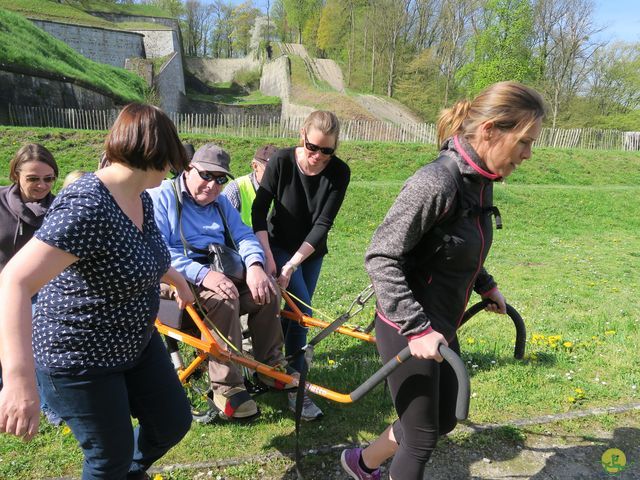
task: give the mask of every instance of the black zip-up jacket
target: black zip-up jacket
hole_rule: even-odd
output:
[[[485,213],[461,217],[455,214],[459,207],[456,182],[445,166],[439,163],[431,163],[421,168],[407,181],[382,223],[375,232],[365,257],[365,266],[375,289],[378,313],[383,320],[399,329],[399,333],[410,338],[418,337],[434,329],[451,341],[458,327],[473,289],[481,294],[487,294],[497,286],[483,266],[492,242],[492,217]],[[488,171],[484,163],[466,140],[460,137],[454,137],[445,143],[440,153],[454,159],[462,175],[464,195],[463,203],[466,208],[481,210],[493,206],[493,181],[500,178]],[[441,248],[434,253],[434,226],[464,241],[455,247]]]
[[[0,272],[15,253],[29,241],[37,229],[41,226],[45,213],[55,197],[50,193],[42,201],[25,204],[22,200],[18,186],[15,184],[0,188]]]

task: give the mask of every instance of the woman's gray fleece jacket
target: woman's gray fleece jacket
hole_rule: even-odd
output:
[[[454,178],[443,164],[433,163],[424,166],[408,179],[382,223],[375,232],[365,257],[365,265],[374,287],[377,298],[377,311],[382,320],[398,328],[400,334],[411,338],[423,335],[434,329],[442,334],[450,341],[456,332],[473,289],[480,294],[487,294],[497,286],[483,266],[492,242],[492,218],[484,209],[493,205],[493,181],[499,178],[490,172],[467,141],[460,137],[455,137],[446,142],[440,153],[454,159],[462,175],[464,187],[463,206],[483,210],[482,214],[459,217],[458,189]],[[434,240],[434,226],[464,241],[461,245],[441,249],[435,254],[434,244],[443,243]]]
[[[14,184],[6,187],[0,187],[0,272],[15,253],[27,243],[42,223],[46,212],[55,197],[50,192],[42,201],[26,203],[22,201],[18,185]]]

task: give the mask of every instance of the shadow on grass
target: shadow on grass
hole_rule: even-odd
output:
[[[640,479],[640,430],[636,428],[621,427],[615,429],[611,438],[579,437],[579,441],[584,444],[570,447],[559,446],[543,447],[532,446],[527,449],[533,452],[547,455],[548,457],[543,468],[529,478],[533,480],[543,480],[551,478],[576,479],[595,479],[614,478],[622,480]]]
[[[308,423],[302,422],[299,441],[301,451],[309,453],[302,463],[304,478],[329,478],[325,472],[315,477],[313,472],[327,464],[327,461],[320,459],[327,455],[339,456],[340,445],[358,445],[372,441],[396,416],[386,386],[379,385],[355,404],[339,404],[317,397],[313,398],[326,414],[322,420]],[[374,346],[364,343],[355,343],[342,347],[340,354],[341,358],[339,367],[333,369],[327,368],[327,363],[332,361],[333,355],[329,352],[319,349],[314,358],[308,381],[342,393],[350,393],[382,366]],[[470,378],[480,371],[521,364],[530,360],[519,360],[508,354],[504,350],[498,351],[475,352],[472,359],[464,353],[464,344],[462,357],[465,362]],[[291,433],[274,437],[268,445],[292,459],[295,448],[295,431]],[[557,359],[551,354],[538,354],[535,364],[545,367],[555,364]],[[478,433],[476,443],[487,435],[492,435],[500,440],[509,436],[501,430],[496,433]],[[291,467],[283,478],[295,477],[295,467]],[[513,328],[511,321],[505,317],[505,328]],[[482,322],[477,320],[474,328],[482,328]],[[515,339],[515,328],[513,334]]]
[[[305,477],[318,467],[314,460],[316,452],[334,451],[336,445],[350,445],[368,442],[385,428],[394,412],[390,397],[385,387],[380,384],[357,402],[344,404],[330,401],[318,396],[313,396],[314,401],[323,411],[325,415],[322,419],[311,422],[301,422],[299,442],[301,451],[307,453],[313,450],[314,454],[303,459],[302,466]],[[314,357],[307,381],[340,393],[349,394],[377,370],[381,366],[375,346],[362,342],[345,347],[341,354],[340,364],[334,368],[328,367],[329,361],[333,356],[329,351],[318,352]],[[268,445],[293,459],[295,450],[295,431],[291,433],[274,437]],[[291,467],[283,478],[295,478],[295,467]]]
[[[556,434],[542,434],[507,426],[495,429],[442,439],[425,469],[425,478],[432,480],[492,479],[497,478],[543,480],[555,479],[582,480],[600,480],[608,478],[631,480],[640,478],[640,429],[624,427],[615,429],[611,438],[599,438],[584,436],[563,436]],[[304,459],[302,473],[305,480],[341,480],[346,478],[339,465],[339,449],[311,453]],[[287,480],[296,478],[295,468],[291,467],[279,477]],[[389,466],[389,462],[383,466],[383,478],[386,478]]]
[[[314,472],[323,465],[336,463],[341,445],[359,445],[371,441],[396,417],[386,385],[379,385],[355,404],[339,404],[317,397],[313,398],[326,414],[321,421],[302,423],[300,433],[300,450],[309,454],[302,462],[305,478],[331,478],[324,473],[316,477]],[[331,359],[332,355],[326,351],[315,355],[308,381],[344,393],[350,393],[375,372],[381,365],[375,347],[369,344],[359,343],[346,347],[343,351],[339,367],[333,370],[324,368]],[[468,372],[471,377],[478,371],[484,369],[494,369],[509,365],[517,365],[523,362],[508,355],[499,357],[488,352],[479,356],[474,353],[473,364],[479,367],[473,369],[467,364]],[[290,434],[274,437],[269,446],[292,458],[295,447],[295,432]],[[555,358],[552,354],[538,359],[538,364],[549,365],[555,363]],[[292,467],[283,478],[295,478],[295,467]],[[502,432],[491,434],[502,439],[507,436]],[[488,433],[478,434],[477,444]],[[326,460],[324,456],[334,456],[333,461]]]

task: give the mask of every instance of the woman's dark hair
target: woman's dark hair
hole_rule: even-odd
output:
[[[478,126],[487,121],[493,121],[496,127],[502,130],[514,130],[525,131],[536,121],[545,117],[545,107],[543,97],[535,90],[518,82],[506,81],[493,84],[486,88],[473,101],[463,100],[459,101],[451,107],[442,111],[437,124],[438,144],[440,145],[449,137],[458,134],[470,139],[475,133]]]
[[[190,162],[193,157],[195,153],[195,149],[192,143],[183,142],[182,144],[185,150],[187,157],[189,161]]]
[[[136,103],[132,103],[123,108],[109,132],[105,142],[105,151],[106,159],[111,163],[121,163],[142,170],[164,170],[168,164],[176,171],[182,171],[188,164],[188,160],[174,124],[164,112],[155,106]]]
[[[9,167],[9,178],[14,183],[18,183],[20,170],[25,163],[35,161],[39,161],[48,165],[54,170],[54,174],[57,178],[59,173],[58,166],[53,156],[47,148],[39,144],[24,144],[16,153],[10,162]]]

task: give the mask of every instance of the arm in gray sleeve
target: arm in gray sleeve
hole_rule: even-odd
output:
[[[374,286],[379,308],[385,317],[399,326],[401,335],[410,336],[418,334],[430,328],[430,321],[409,287],[404,267],[408,259],[408,255],[441,217],[451,208],[455,208],[456,185],[452,177],[435,166],[429,165],[420,170],[407,181],[382,223],[375,232],[365,257],[365,266]]]

